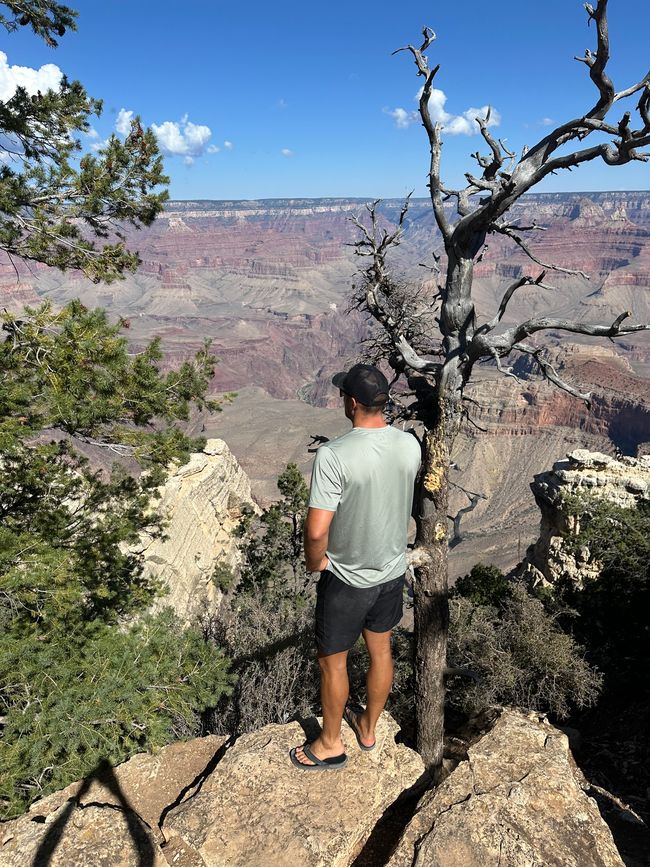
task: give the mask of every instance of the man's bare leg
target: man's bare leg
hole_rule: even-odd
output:
[[[320,759],[330,758],[340,755],[346,751],[341,738],[341,727],[343,712],[349,693],[349,685],[347,669],[347,660],[348,650],[343,652],[327,655],[318,654],[321,676],[321,703],[323,718],[323,724],[321,734],[310,745],[311,751]],[[296,751],[296,756],[299,761],[305,764],[313,764],[304,754],[303,750],[299,747]]]
[[[367,675],[367,704],[364,713],[356,718],[357,726],[362,743],[368,747],[375,743],[375,730],[376,724],[384,708],[391,690],[393,681],[393,663],[391,647],[391,631],[379,633],[364,629],[363,635],[370,659],[370,663]]]

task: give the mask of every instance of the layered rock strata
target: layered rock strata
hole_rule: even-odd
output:
[[[599,564],[593,561],[588,548],[583,548],[576,557],[566,549],[562,539],[568,534],[575,534],[580,530],[577,518],[562,508],[568,497],[579,495],[608,501],[615,505],[630,509],[642,501],[650,499],[650,456],[613,458],[609,455],[577,448],[568,454],[566,459],[555,463],[552,470],[536,475],[531,487],[541,513],[540,533],[537,542],[529,548],[520,573],[534,585],[548,585],[567,578],[581,586],[584,581],[598,575]]]
[[[624,864],[618,852],[609,829],[601,817],[595,801],[586,794],[587,784],[572,758],[567,737],[540,715],[504,709],[491,730],[469,749],[468,756],[439,787],[423,796],[387,867],[498,867],[542,867],[547,864],[568,867],[620,867]]]
[[[153,504],[166,518],[165,536],[161,539],[142,538],[140,550],[144,549],[145,573],[161,579],[167,586],[169,592],[156,604],[172,607],[184,622],[207,607],[213,609],[221,600],[221,592],[212,581],[215,565],[219,563],[236,571],[240,558],[237,541],[233,534],[238,525],[245,507],[258,510],[252,498],[249,480],[223,440],[209,438],[203,451],[191,455],[189,462],[173,471],[159,491],[161,497]]]

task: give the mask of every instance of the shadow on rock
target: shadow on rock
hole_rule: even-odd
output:
[[[102,786],[109,790],[119,804],[125,818],[128,830],[138,855],[138,867],[153,867],[155,860],[154,848],[147,832],[123,793],[113,769],[108,761],[102,760],[92,774],[85,778],[76,796],[70,799],[42,840],[34,857],[31,867],[48,867],[51,863],[53,855],[63,836],[66,827],[76,808],[84,809],[88,806],[104,806],[100,804],[80,806],[80,802],[94,781],[100,782]],[[41,817],[35,816],[31,821],[38,821]]]

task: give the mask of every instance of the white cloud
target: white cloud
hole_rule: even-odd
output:
[[[223,142],[223,147],[227,150],[232,150],[234,146],[232,142],[227,140]]]
[[[207,148],[207,153],[211,154],[215,154],[220,152],[221,148],[215,145],[209,145]]]
[[[186,166],[190,166],[194,164],[194,157],[187,155],[183,158],[183,161]]]
[[[488,127],[499,126],[501,119],[500,113],[488,105],[485,105],[479,108],[469,108],[459,116],[453,116],[443,122],[443,129],[447,134],[456,135],[473,135],[479,132],[479,127],[476,121],[477,117],[485,118],[489,114]]]
[[[188,116],[184,115],[180,122],[166,121],[159,125],[153,123],[151,128],[157,138],[162,152],[168,156],[176,155],[193,158],[203,155],[212,133],[208,126],[196,124],[188,120]]]
[[[489,127],[498,126],[501,120],[500,113],[493,108],[486,105],[479,108],[470,107],[460,115],[452,115],[445,110],[446,94],[441,90],[433,88],[431,94],[429,105],[430,114],[434,122],[442,124],[443,131],[450,135],[473,135],[479,133],[479,127],[475,119],[479,117],[486,117],[489,109],[490,113]],[[407,128],[413,123],[419,120],[419,113],[415,111],[409,111],[400,107],[391,110],[384,109],[385,113],[393,118],[397,127],[403,129]],[[416,101],[420,99],[422,92],[421,88],[416,97]]]
[[[398,107],[392,110],[384,109],[384,112],[393,118],[397,127],[397,128],[404,129],[409,127],[418,117],[418,113],[413,111],[409,112],[403,108]]]
[[[282,149],[281,150],[281,154],[285,157],[289,158],[293,156],[294,156],[294,151],[288,148],[284,148]]]
[[[91,126],[86,133],[87,137],[94,140],[99,139],[100,136],[96,129],[95,129]]]
[[[554,124],[554,120],[552,118],[548,117],[543,117],[539,123],[543,126],[548,127],[548,126],[552,126]]]
[[[45,92],[50,89],[58,89],[62,76],[62,71],[55,64],[46,64],[37,69],[26,67],[8,65],[7,56],[4,52],[0,51],[0,100],[6,102],[14,95],[18,86],[23,86],[30,95],[37,93],[38,91]]]
[[[91,149],[96,152],[97,152],[106,147],[109,143],[109,138],[99,142],[96,142],[91,145]]]
[[[128,110],[121,108],[118,113],[115,124],[116,131],[123,136],[127,136],[131,129],[131,123],[134,113],[132,110]]]

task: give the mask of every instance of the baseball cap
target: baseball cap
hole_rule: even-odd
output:
[[[340,372],[335,374],[332,379],[333,385],[354,398],[365,406],[382,406],[387,402],[389,395],[389,384],[383,373],[376,367],[366,364],[356,364],[347,372]]]

